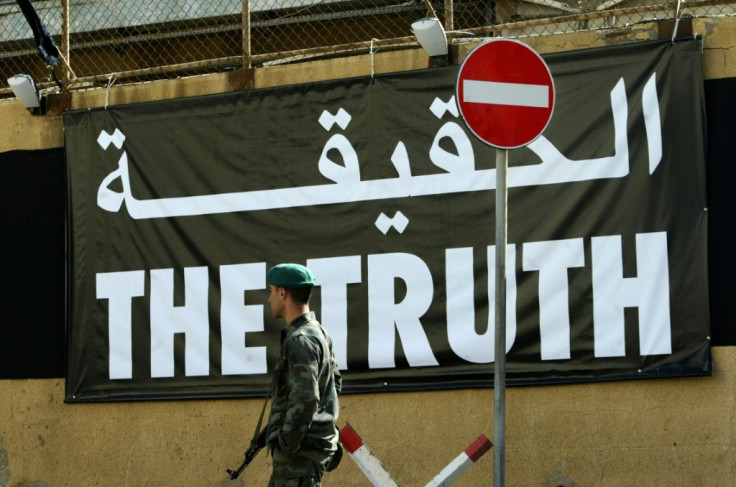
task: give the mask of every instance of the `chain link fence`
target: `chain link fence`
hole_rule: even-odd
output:
[[[736,1],[610,0],[599,2],[588,0],[384,0],[158,0],[154,2],[137,0],[34,0],[32,4],[62,53],[63,63],[53,70],[46,66],[36,49],[32,31],[15,0],[0,0],[0,96],[12,96],[6,78],[19,73],[30,74],[42,88],[73,90],[105,85],[114,77],[119,84],[172,78],[367,52],[371,50],[403,49],[419,46],[411,30],[411,22],[435,13],[441,21],[451,44],[465,38],[492,36],[521,37],[620,28],[647,21],[695,17],[736,15]]]

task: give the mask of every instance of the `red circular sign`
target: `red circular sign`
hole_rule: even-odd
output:
[[[462,116],[470,130],[481,140],[495,148],[508,149],[525,146],[542,134],[551,119],[555,98],[554,84],[549,68],[538,53],[519,41],[508,39],[494,39],[481,44],[469,52],[460,68],[456,88],[456,100]]]

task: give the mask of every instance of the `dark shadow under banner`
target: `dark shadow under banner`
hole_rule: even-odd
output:
[[[2,225],[3,275],[0,285],[3,307],[0,343],[0,379],[64,377],[65,331],[65,209],[65,174],[63,148],[36,151],[11,151],[0,154],[0,221]]]
[[[457,66],[414,72],[72,112],[64,116],[70,200],[70,274],[67,401],[157,398],[251,396],[264,394],[278,349],[280,322],[273,319],[266,302],[265,270],[280,261],[305,262],[318,277],[312,304],[332,337],[349,392],[491,386],[493,357],[495,151],[475,140],[460,119],[454,97]],[[555,112],[545,133],[527,147],[510,151],[508,247],[507,381],[511,385],[711,374],[705,162],[705,112],[700,38],[673,42],[648,42],[544,56],[556,84]]]
[[[713,333],[713,346],[736,346],[736,318],[731,307],[731,301],[736,294],[736,288],[733,277],[736,273],[736,254],[733,246],[736,241],[736,225],[734,224],[733,211],[736,206],[736,194],[733,187],[736,182],[736,148],[734,114],[736,110],[736,78],[706,81],[705,87],[708,134],[707,153],[707,182],[709,225],[709,263],[710,305]]]

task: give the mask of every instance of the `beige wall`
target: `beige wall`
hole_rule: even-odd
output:
[[[734,394],[736,390],[736,348],[714,348],[715,375],[706,378],[666,379],[539,387],[516,387],[507,389],[506,480],[508,486],[551,487],[574,485],[563,483],[548,483],[546,479],[569,480],[576,486],[641,486],[724,487],[736,485],[736,439]],[[223,468],[238,466],[262,405],[262,400],[225,400],[63,405],[63,380],[0,381],[0,486],[37,482],[50,486],[189,486],[266,485],[270,466],[267,456],[261,453],[237,482],[228,482]],[[348,422],[403,487],[423,486],[482,433],[492,439],[493,393],[491,389],[342,396],[341,423]],[[340,467],[326,478],[325,486],[371,486],[347,455]],[[492,452],[488,453],[454,485],[461,486],[492,486]]]
[[[547,487],[570,486],[736,486],[736,347],[715,348],[713,377],[649,380],[558,386],[508,388],[507,394],[506,485]],[[238,466],[262,406],[262,400],[214,400],[64,405],[64,380],[0,380],[0,487],[111,486],[193,486],[266,485],[270,464],[262,453],[237,482],[228,481],[223,468]],[[493,395],[492,389],[343,396],[340,423],[349,422],[402,486],[423,486],[481,433],[492,439]],[[370,58],[364,56],[258,70],[250,72],[112,88],[109,99],[111,105],[236,90],[247,86],[264,87],[370,74]],[[0,151],[63,147],[63,124],[59,114],[33,118],[14,100],[0,101]],[[729,18],[695,22],[692,30],[705,35],[704,72],[707,79],[736,76],[736,23]],[[658,26],[651,24],[624,30],[526,39],[541,53],[657,38]],[[376,73],[425,68],[428,62],[421,50],[376,54]],[[347,455],[341,467],[326,479],[326,486],[371,485]],[[462,486],[492,485],[492,452],[488,453],[454,485]],[[74,109],[104,105],[105,90],[76,93],[54,102]]]

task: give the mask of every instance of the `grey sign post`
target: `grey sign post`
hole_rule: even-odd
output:
[[[494,335],[495,339],[494,364],[494,487],[500,487],[504,485],[505,471],[505,390],[506,346],[506,276],[507,236],[508,214],[507,210],[508,180],[507,174],[508,162],[508,150],[496,150],[497,185],[496,190],[496,220],[495,231],[496,239],[495,290],[495,326]]]
[[[508,150],[528,145],[542,133],[551,119],[555,96],[554,84],[548,67],[539,54],[521,42],[509,39],[496,38],[480,44],[468,53],[459,70],[456,88],[456,101],[466,125],[480,140],[496,149],[495,277],[494,384],[494,487],[503,487],[505,480],[505,400],[506,378],[506,268],[508,216]]]

